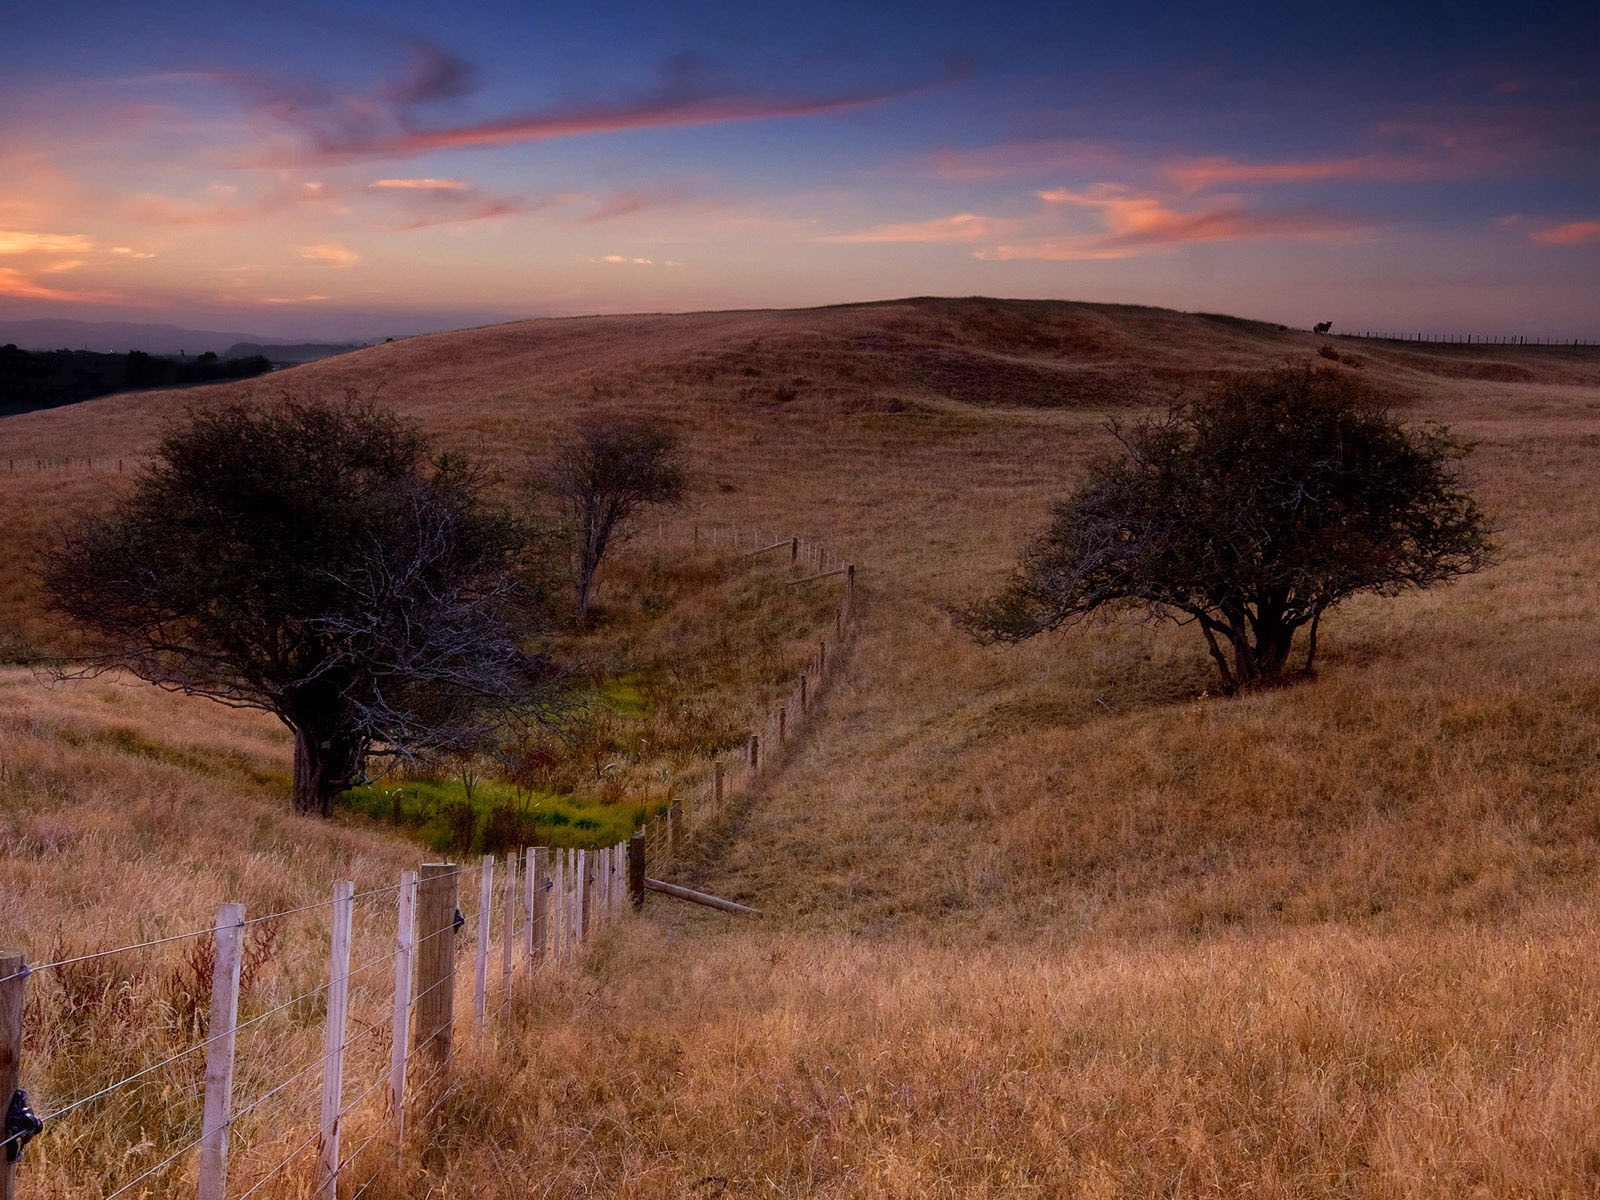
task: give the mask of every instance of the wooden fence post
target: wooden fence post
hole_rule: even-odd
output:
[[[582,875],[583,871],[582,852],[576,848],[570,850],[568,865],[569,939],[569,953],[575,960],[581,951],[582,935]]]
[[[632,907],[636,911],[641,911],[644,905],[646,868],[646,853],[645,836],[642,830],[633,834],[628,843],[629,895]]]
[[[0,951],[0,987],[0,1101],[8,1106],[19,1086],[27,971],[25,954],[18,951]],[[16,1163],[5,1152],[0,1152],[0,1200],[13,1200]]]
[[[245,910],[241,904],[225,903],[219,907],[215,930],[215,945],[204,1081],[204,1110],[198,1174],[198,1200],[224,1200],[226,1189],[237,1016]]]
[[[596,873],[595,853],[581,848],[578,852],[579,868],[579,892],[580,916],[579,924],[581,939],[586,945],[594,931],[595,925],[595,890],[594,886]]]
[[[486,1025],[486,1003],[489,953],[493,900],[493,877],[495,861],[493,855],[485,854],[483,858],[480,874],[480,886],[477,945],[475,949],[474,1000],[474,1023],[476,1033],[481,1037]]]
[[[325,1055],[319,1140],[321,1167],[321,1200],[338,1200],[339,1151],[344,1057],[346,1038],[354,885],[353,881],[341,880],[334,883],[329,978],[326,1013]]]
[[[777,711],[777,743],[780,747],[785,743],[787,736],[787,721],[789,705],[789,699],[785,698],[784,702]]]
[[[420,868],[418,898],[418,931],[416,1021],[413,1043],[420,1050],[425,1048],[436,1064],[435,1071],[444,1076],[453,1051],[453,1020],[455,945],[454,916],[457,906],[457,866],[452,863],[424,863]]]
[[[628,897],[628,840],[620,840],[613,846],[614,878],[615,882],[614,893],[615,917],[620,918],[626,914],[629,906]]]
[[[750,733],[747,751],[748,768],[752,777],[759,773],[760,767],[760,741],[759,734]]]
[[[842,609],[846,622],[853,616],[856,570],[854,564],[848,564],[846,571],[846,585]]]
[[[518,855],[516,851],[506,853],[506,871],[502,896],[503,918],[502,943],[502,1002],[509,995],[513,979],[515,956],[518,894],[517,887],[517,869]]]
[[[527,867],[529,872],[532,903],[530,924],[532,954],[535,959],[543,961],[548,955],[549,905],[548,885],[549,867],[549,847],[537,846],[529,850]]]
[[[617,916],[617,897],[620,890],[620,880],[618,876],[618,863],[616,855],[617,843],[605,848],[602,854],[605,873],[604,900],[602,910],[604,919],[602,924],[610,924]]]
[[[418,886],[417,873],[409,870],[402,872],[398,896],[395,978],[390,1067],[390,1103],[397,1154],[403,1146],[404,1128],[404,1110],[412,996],[412,967],[415,948],[415,918]]]
[[[558,954],[564,964],[570,956],[570,847],[561,847],[558,852],[557,875],[554,891],[559,911],[554,927],[554,932],[558,946]]]
[[[537,883],[534,877],[533,864],[533,849],[525,848],[524,853],[522,895],[522,914],[524,922],[522,944],[523,957],[526,964],[531,965],[536,953],[535,911],[538,900],[536,894]]]

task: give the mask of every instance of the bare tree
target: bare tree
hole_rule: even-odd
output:
[[[1199,627],[1226,690],[1230,692],[1284,670],[1297,630],[1307,629],[1305,667],[1312,668],[1320,619],[1328,609],[1359,592],[1388,596],[1441,583],[1489,565],[1493,556],[1487,521],[1458,480],[1457,466],[1467,448],[1439,427],[1409,430],[1390,417],[1377,395],[1341,372],[1305,369],[1234,380],[1202,401],[1118,433],[1124,453],[1094,462],[1081,489],[1057,506],[1051,527],[1029,548],[1008,588],[962,616],[980,640],[1016,642],[1103,611],[1125,610]]]
[[[536,472],[536,483],[549,491],[561,509],[563,521],[571,537],[572,568],[576,591],[576,611],[580,621],[586,618],[593,599],[597,572],[609,548],[627,533],[628,523],[646,506],[680,504],[687,485],[676,433],[662,423],[645,420],[589,422],[557,450],[548,467]]]
[[[485,502],[482,472],[459,456],[432,456],[419,432],[370,404],[290,400],[267,408],[243,404],[191,415],[165,437],[152,467],[111,511],[70,529],[47,556],[46,580],[53,604],[92,633],[88,672],[122,668],[168,689],[274,713],[295,738],[294,802],[298,811],[329,815],[334,797],[363,776],[369,755],[400,756],[472,744],[508,712],[538,705],[546,663],[520,649],[512,624],[522,580],[518,559],[524,540],[520,525]]]

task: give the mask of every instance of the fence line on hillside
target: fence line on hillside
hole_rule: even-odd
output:
[[[0,466],[8,473],[49,470],[120,473],[138,469],[156,460],[149,456],[97,457],[59,456],[11,456],[0,460]]]
[[[242,904],[222,903],[211,922],[155,938],[29,965],[23,952],[0,952],[0,1098],[11,1101],[0,1137],[0,1200],[28,1199],[31,1164],[49,1165],[52,1142],[121,1103],[157,1106],[163,1124],[125,1153],[126,1176],[101,1188],[100,1200],[156,1195],[245,1200],[274,1185],[322,1200],[355,1200],[401,1163],[409,1144],[448,1122],[453,1069],[465,1048],[492,1050],[537,977],[576,970],[593,939],[643,902],[646,888],[696,896],[646,876],[646,864],[670,866],[695,834],[776,768],[839,661],[854,618],[855,568],[814,543],[719,526],[697,526],[683,539],[698,548],[751,556],[787,553],[794,586],[838,578],[843,584],[835,616],[804,668],[763,721],[736,750],[693,765],[672,782],[667,805],[627,839],[594,850],[527,846],[468,866],[440,861],[402,872],[396,883],[361,889],[351,880],[334,881],[328,896],[250,916]],[[195,983],[185,994],[196,1036],[73,1098],[52,1097],[37,1120],[26,1104],[30,1034],[46,1034],[42,986],[53,980],[64,996],[80,972],[100,972],[161,947],[182,951]],[[271,989],[252,976],[288,936],[326,947],[326,968],[314,986]],[[136,995],[138,974],[126,968],[123,988]],[[74,1179],[72,1195],[89,1192]]]
[[[1389,341],[1414,344],[1437,345],[1572,348],[1589,348],[1600,347],[1600,341],[1521,335],[1491,335],[1454,333],[1342,331],[1338,332],[1324,332],[1322,336],[1360,340]]]
[[[682,843],[751,792],[764,775],[779,765],[833,673],[854,620],[856,568],[821,543],[732,526],[695,524],[688,531],[678,530],[675,536],[696,550],[727,551],[747,557],[775,555],[800,576],[787,582],[791,587],[836,578],[842,582],[840,597],[830,626],[819,634],[815,650],[757,727],[749,731],[742,745],[685,768],[669,784],[666,810],[649,817],[644,828],[651,862],[673,862]],[[666,529],[657,529],[658,538],[668,538]]]

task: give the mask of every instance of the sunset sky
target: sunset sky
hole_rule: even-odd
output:
[[[1600,6],[904,3],[702,4],[173,3],[4,2],[0,18],[0,316],[159,321],[289,336],[374,337],[533,315],[817,304],[921,294],[1027,296],[1143,303],[1359,328],[1600,337]]]

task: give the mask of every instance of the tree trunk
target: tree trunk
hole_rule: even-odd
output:
[[[294,810],[299,813],[327,818],[331,816],[334,798],[358,781],[364,769],[367,751],[367,740],[347,733],[322,735],[304,728],[296,728],[295,733],[294,762]]]
[[[1310,623],[1307,652],[1304,666],[1304,670],[1308,673],[1313,672],[1317,646],[1317,637],[1321,614],[1322,610],[1318,609]]]

